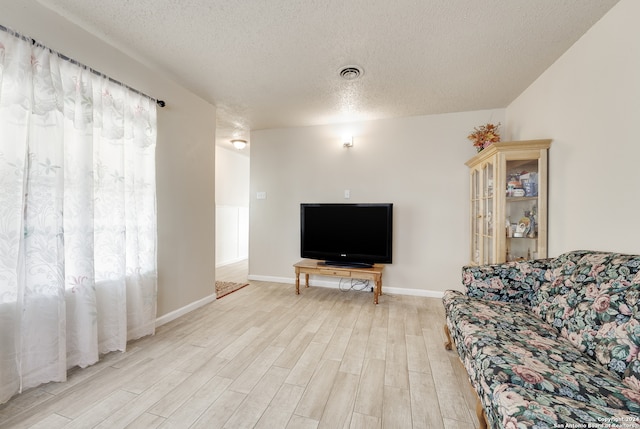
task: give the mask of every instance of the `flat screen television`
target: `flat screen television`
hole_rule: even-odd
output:
[[[301,245],[301,256],[305,258],[323,260],[327,265],[350,266],[371,266],[376,263],[392,263],[393,207],[393,203],[351,203],[347,204],[335,203],[302,203],[300,209]]]

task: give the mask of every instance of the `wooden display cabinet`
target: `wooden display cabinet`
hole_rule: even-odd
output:
[[[548,171],[548,150],[551,144],[551,139],[493,143],[465,163],[470,169],[470,202],[471,212],[470,221],[471,241],[470,262],[474,265],[492,264],[521,259],[534,259],[547,257],[547,211]]]

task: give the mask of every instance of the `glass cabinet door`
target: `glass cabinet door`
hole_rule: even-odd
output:
[[[482,219],[481,202],[480,198],[481,194],[480,170],[476,169],[472,169],[471,172],[471,223],[471,251],[470,260],[475,264],[480,264],[481,258],[481,247],[482,239],[481,235],[482,227]]]
[[[540,203],[540,168],[538,159],[530,159],[526,160],[506,160],[506,193],[505,200],[506,230],[506,251],[505,260],[510,261],[522,259],[535,259],[546,256],[540,249],[540,224],[542,220],[539,215]]]
[[[483,195],[482,200],[482,233],[483,237],[482,254],[482,264],[490,264],[495,262],[495,253],[494,214],[494,164],[491,162],[486,162],[482,167],[482,183],[483,187],[482,191]]]
[[[487,264],[495,262],[495,243],[496,245],[494,214],[495,207],[494,202],[495,197],[494,192],[494,179],[495,171],[493,162],[486,162],[477,168],[471,169],[471,253],[470,257],[473,264]]]

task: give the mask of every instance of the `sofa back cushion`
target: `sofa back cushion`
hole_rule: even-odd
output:
[[[546,321],[560,330],[563,326],[565,320],[568,315],[564,313],[576,303],[575,290],[576,285],[580,287],[597,281],[593,274],[598,273],[597,269],[592,272],[591,267],[595,261],[599,266],[603,259],[611,255],[610,253],[595,253],[591,251],[573,251],[561,255],[554,259],[550,260],[544,278],[531,300],[531,304],[533,311]],[[588,262],[589,258],[593,262]]]
[[[640,255],[627,255],[604,252],[579,251],[562,255],[550,266],[534,300],[533,307],[535,313],[554,326],[579,349],[624,378],[630,388],[640,393],[640,364],[638,360],[640,349]]]
[[[539,259],[526,261],[515,261],[498,264],[474,266],[463,266],[462,271],[462,283],[468,296],[485,300],[515,302],[530,306],[532,298],[536,293],[539,286],[543,281],[547,266],[552,259]]]

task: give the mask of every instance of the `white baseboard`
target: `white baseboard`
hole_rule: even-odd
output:
[[[191,303],[181,308],[164,315],[156,319],[156,328],[172,321],[178,318],[207,304],[216,300],[216,296],[214,292],[214,294],[208,296],[197,301]]]
[[[248,280],[271,282],[279,283],[294,284],[295,284],[295,279],[293,278],[281,277],[270,276],[256,275],[250,275],[252,274],[248,275]]]
[[[390,287],[388,288],[383,286],[383,292],[391,294],[414,296],[434,298],[442,299],[444,295],[444,291],[437,291],[420,289],[398,288]]]
[[[419,289],[400,288],[385,286],[383,282],[383,293],[401,295],[437,298],[441,299],[444,295],[444,291],[438,291]],[[272,282],[290,284],[295,284],[295,278],[279,277],[255,275],[248,275],[249,280]],[[310,286],[333,288],[339,289],[339,279],[324,279],[310,278]],[[305,280],[301,280],[302,285]]]
[[[222,261],[216,263],[216,268],[219,268],[228,265],[247,260],[248,256],[243,256],[241,257],[235,258]]]

